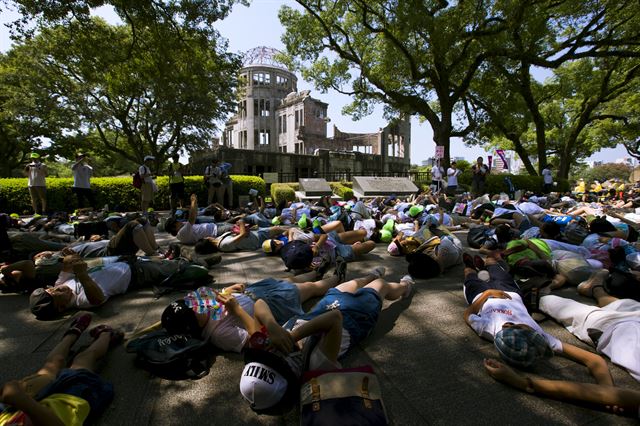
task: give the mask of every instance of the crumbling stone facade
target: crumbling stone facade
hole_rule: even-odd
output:
[[[234,173],[244,172],[255,170],[298,174],[316,173],[325,168],[331,171],[342,169],[352,171],[374,168],[376,172],[393,172],[399,167],[406,171],[410,165],[410,123],[408,118],[396,120],[375,132],[369,133],[350,133],[341,131],[334,125],[334,137],[327,138],[327,110],[328,104],[312,97],[309,90],[297,92],[297,77],[277,60],[278,50],[262,47],[246,52],[244,66],[240,71],[239,103],[237,113],[226,123],[220,153],[225,152],[225,157],[238,157],[229,153],[229,149],[244,150],[234,163]],[[318,156],[322,151],[342,153],[346,162],[340,160],[340,155],[336,155],[333,163],[324,165],[319,159],[312,160],[294,159],[290,155]],[[247,161],[267,161],[256,152],[286,155],[281,158],[269,155],[269,162],[247,164]],[[245,151],[257,153],[251,155]]]

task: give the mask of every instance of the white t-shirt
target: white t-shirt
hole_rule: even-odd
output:
[[[74,182],[73,187],[79,188],[83,188],[87,189],[90,188],[90,178],[92,175],[92,167],[88,165],[80,163],[72,170],[73,172]]]
[[[239,318],[223,309],[220,320],[213,320],[209,318],[202,331],[202,338],[208,341],[218,348],[225,351],[240,352],[249,338],[249,334],[243,326],[242,322]],[[253,317],[254,313],[254,302],[249,296],[234,292],[234,296],[240,306],[249,316]]]
[[[217,237],[217,225],[214,223],[192,224],[189,222],[185,222],[176,235],[176,236],[181,243],[188,244],[195,244],[197,241],[206,237]]]
[[[354,230],[358,230],[363,229],[366,231],[366,239],[369,239],[373,233],[376,227],[376,223],[374,219],[365,219],[363,220],[356,220],[354,224]]]
[[[440,180],[442,179],[443,171],[442,167],[438,166],[433,166],[431,172],[432,180]]]
[[[101,290],[105,297],[105,301],[114,295],[124,294],[127,290],[131,281],[131,270],[128,264],[123,262],[113,263],[90,270],[89,275],[96,283]],[[75,296],[73,306],[81,309],[94,307],[95,305],[91,304],[86,296],[85,291],[80,281],[75,278],[75,274],[67,272],[61,272],[54,286],[63,285],[69,287],[73,292]]]
[[[544,183],[547,184],[551,184],[553,183],[553,179],[552,174],[550,169],[546,168],[544,170],[543,168],[542,174],[544,179]]]
[[[150,169],[144,164],[140,166],[138,171],[141,176],[148,174],[148,176],[142,178],[143,182],[146,183],[152,183],[153,180]]]
[[[479,336],[488,340],[492,341],[497,333],[502,330],[503,323],[509,322],[516,324],[525,324],[543,336],[547,341],[552,350],[557,353],[563,350],[561,341],[555,337],[546,333],[542,329],[528,313],[519,295],[514,292],[507,292],[512,299],[490,298],[486,300],[479,313],[470,315],[469,322],[472,328]]]
[[[29,164],[28,175],[28,187],[45,187],[46,185],[46,180],[45,180],[47,168],[46,164],[33,162]]]
[[[448,186],[457,186],[458,184],[457,177],[460,173],[460,170],[452,168],[449,168],[447,171],[448,180],[447,181]]]

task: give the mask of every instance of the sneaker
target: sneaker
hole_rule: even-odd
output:
[[[90,324],[92,320],[92,315],[87,313],[78,316],[73,320],[71,324],[67,330],[64,334],[64,336],[72,334],[79,336],[87,329]]]
[[[400,280],[400,282],[404,282],[407,283],[407,288],[403,294],[402,297],[403,299],[409,297],[413,291],[414,285],[415,287],[415,282],[413,278],[409,275],[404,275]]]
[[[344,282],[346,278],[347,267],[347,263],[342,257],[338,256],[336,259],[336,264],[335,269],[333,274],[337,276],[340,283]]]
[[[386,268],[382,266],[378,266],[371,271],[370,274],[376,276],[376,278],[380,278],[384,277],[386,272]]]

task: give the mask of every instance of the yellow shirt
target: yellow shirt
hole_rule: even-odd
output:
[[[67,426],[82,426],[89,414],[90,408],[89,403],[83,399],[72,395],[64,394],[52,394],[38,402],[47,407]],[[27,417],[25,413],[21,411],[5,411],[0,414],[0,426],[11,425],[30,425],[31,421]]]

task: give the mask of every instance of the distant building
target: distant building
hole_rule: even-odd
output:
[[[391,172],[409,169],[410,163],[410,122],[408,117],[396,120],[373,133],[347,133],[333,126],[333,137],[327,137],[327,124],[330,120],[327,116],[328,104],[311,96],[309,90],[297,92],[297,77],[276,59],[279,52],[272,48],[258,47],[246,53],[240,75],[241,87],[239,91],[240,97],[236,114],[226,123],[221,145],[227,148],[284,154],[315,155],[321,150],[341,152],[351,152],[380,157],[381,172]],[[287,167],[291,160],[277,163],[285,165],[280,173],[291,173],[296,167]],[[250,166],[250,170],[264,168],[262,163],[259,168]],[[353,170],[359,169],[354,165]]]

